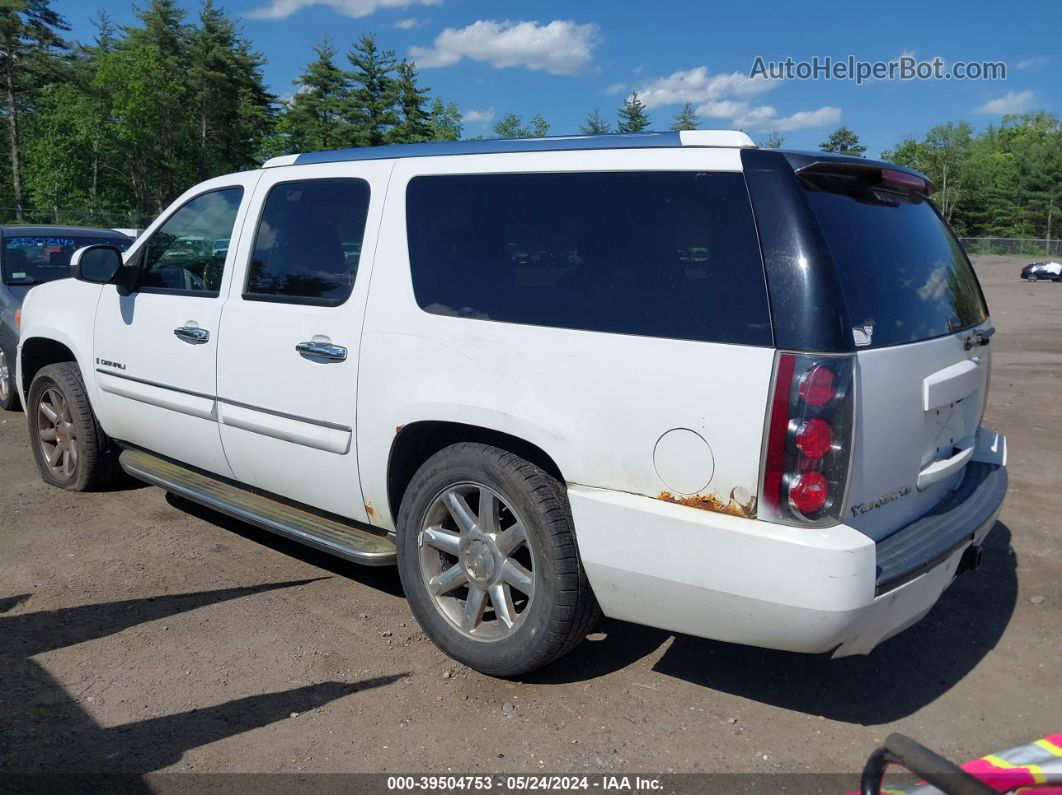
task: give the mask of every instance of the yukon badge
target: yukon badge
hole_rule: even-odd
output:
[[[911,485],[906,485],[869,502],[851,506],[852,516],[855,517],[884,506],[902,498],[911,493]]]

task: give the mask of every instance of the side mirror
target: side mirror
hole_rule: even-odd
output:
[[[121,252],[115,247],[103,244],[82,247],[74,252],[70,261],[71,275],[76,279],[87,282],[101,284],[107,284],[112,283],[122,267],[123,261]]]

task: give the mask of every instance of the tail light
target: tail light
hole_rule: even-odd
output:
[[[854,358],[850,356],[829,356],[777,352],[775,362],[772,393],[766,425],[758,518],[788,524],[820,526],[834,524],[841,520],[848,482],[854,424]]]

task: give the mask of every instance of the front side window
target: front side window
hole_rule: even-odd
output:
[[[244,295],[244,299],[335,306],[344,302],[351,294],[359,265],[371,191],[367,182],[359,179],[320,179],[282,183],[273,187],[266,198],[257,232]]]
[[[751,209],[742,174],[717,172],[610,172],[423,176],[412,179],[407,190],[408,243],[415,298],[425,311],[441,315],[634,335],[767,346],[773,342],[764,276]]]
[[[243,187],[231,187],[205,193],[191,200],[174,213],[152,236],[145,246],[139,283],[139,289],[185,292],[217,297],[221,286],[228,246],[243,194]]]
[[[114,237],[56,234],[40,235],[21,235],[13,233],[3,239],[3,251],[0,260],[3,282],[12,285],[33,285],[68,277],[70,273],[69,263],[73,252],[84,246],[103,244],[110,245],[125,251],[133,241],[126,236]]]

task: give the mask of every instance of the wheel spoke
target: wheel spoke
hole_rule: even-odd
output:
[[[49,426],[39,429],[39,439],[44,442],[54,443],[57,439],[55,426]]]
[[[445,493],[443,498],[445,505],[462,533],[467,533],[472,531],[476,526],[476,517],[469,508],[464,498],[453,489]]]
[[[502,581],[517,589],[528,596],[532,596],[534,585],[534,579],[532,573],[516,560],[509,558],[504,563],[502,569]]]
[[[458,556],[460,551],[460,536],[445,530],[440,527],[430,527],[422,530],[422,543],[426,543],[430,546],[454,556]]]
[[[65,476],[69,476],[71,473],[73,468],[69,449],[64,449],[62,455],[62,471]]]
[[[491,603],[498,618],[509,628],[513,627],[519,619],[514,606],[509,585],[499,582],[490,587]]]
[[[518,521],[500,534],[496,537],[496,544],[500,552],[504,555],[509,556],[526,541],[526,532],[522,523]]]
[[[471,585],[468,590],[468,594],[461,622],[462,629],[467,632],[472,632],[480,625],[485,604],[486,598],[486,591],[481,587],[477,585]]]
[[[45,455],[48,465],[53,468],[57,466],[61,455],[61,449],[58,444],[49,446],[47,445],[42,445],[42,449]]]
[[[499,501],[495,494],[490,490],[484,487],[480,487],[479,492],[478,524],[481,531],[485,533],[496,533],[499,528]]]
[[[440,574],[431,579],[428,584],[432,592],[439,596],[447,594],[468,582],[468,578],[467,573],[461,564],[457,563],[452,565]]]
[[[76,467],[78,459],[78,448],[76,443],[72,438],[68,445],[67,453],[71,463],[71,467]]]
[[[59,415],[51,404],[47,403],[42,400],[39,404],[39,411],[53,424],[57,422]]]
[[[60,396],[60,403],[58,407],[58,412],[63,421],[67,423],[72,423],[72,418],[70,411],[69,403],[64,397]]]

